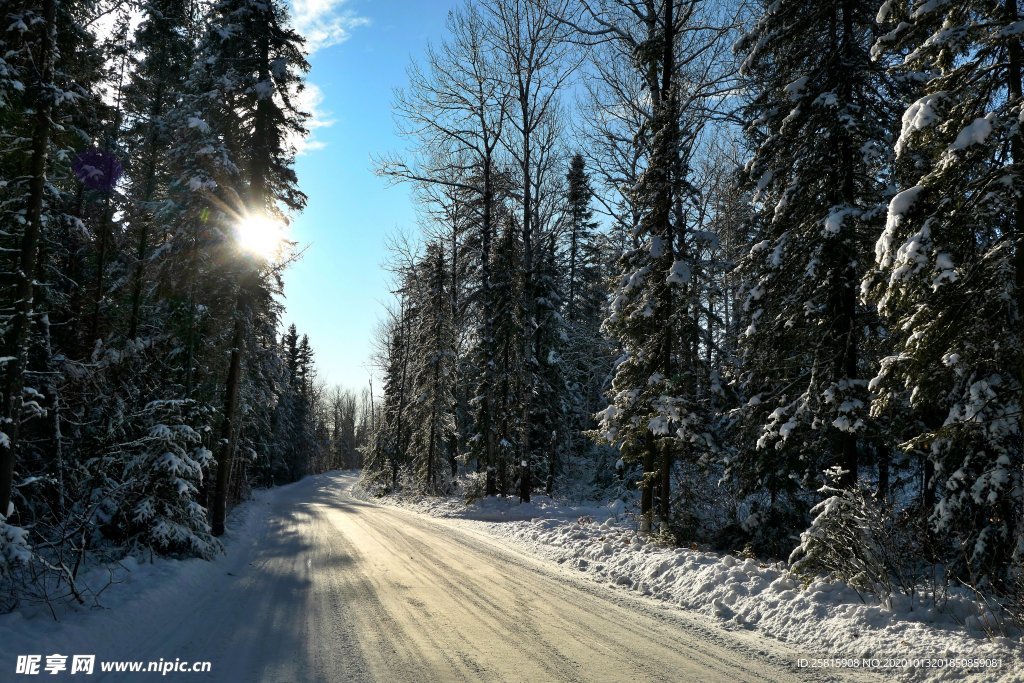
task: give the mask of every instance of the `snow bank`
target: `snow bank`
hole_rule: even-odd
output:
[[[614,518],[600,523],[584,518],[574,521],[545,519],[493,528],[492,532],[563,565],[588,574],[594,579],[637,592],[713,618],[728,628],[752,629],[779,640],[811,648],[830,657],[873,658],[1003,658],[1001,668],[945,669],[906,668],[900,671],[885,671],[902,680],[1024,680],[1024,659],[1020,657],[1021,640],[1003,637],[986,638],[985,613],[967,594],[952,595],[942,611],[901,596],[884,605],[871,596],[862,596],[846,585],[819,580],[803,586],[782,565],[691,549],[667,549],[648,541]]]
[[[390,495],[382,497],[371,497],[357,485],[351,493],[363,499],[405,508],[435,517],[472,520],[487,522],[518,522],[534,520],[538,518],[575,520],[585,516],[618,517],[625,513],[625,505],[621,500],[605,504],[592,503],[573,505],[558,501],[546,495],[531,495],[531,502],[519,504],[517,496],[491,496],[466,504],[456,496],[444,497],[413,495]]]
[[[13,680],[5,677],[14,670],[16,654],[78,654],[105,653],[109,659],[125,659],[131,656],[125,641],[126,637],[155,620],[168,616],[160,613],[163,605],[176,604],[193,609],[202,609],[202,605],[189,605],[192,596],[200,595],[212,585],[238,571],[232,549],[254,544],[266,516],[268,491],[256,491],[253,499],[238,506],[229,515],[226,532],[221,539],[227,556],[219,555],[211,562],[197,558],[178,560],[156,556],[128,557],[116,563],[93,566],[80,573],[77,584],[87,603],[83,606],[64,598],[53,598],[49,603],[24,603],[8,614],[0,615],[0,640],[5,654],[0,660],[0,680]]]

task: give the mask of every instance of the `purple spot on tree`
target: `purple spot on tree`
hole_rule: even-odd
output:
[[[123,171],[123,166],[112,153],[98,148],[89,148],[78,155],[74,162],[72,167],[79,180],[88,188],[104,192],[111,192]]]

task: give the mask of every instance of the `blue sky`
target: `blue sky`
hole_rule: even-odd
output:
[[[295,27],[306,36],[312,49],[307,106],[314,114],[312,134],[296,164],[301,189],[308,195],[308,207],[292,224],[292,236],[305,250],[303,257],[285,273],[285,324],[294,323],[300,332],[310,335],[321,380],[355,389],[366,387],[374,327],[383,316],[383,303],[389,298],[387,274],[380,266],[386,255],[384,244],[387,234],[415,229],[415,214],[408,187],[391,187],[373,174],[370,156],[403,149],[408,142],[397,136],[391,111],[392,89],[406,83],[405,71],[410,59],[420,57],[428,41],[439,42],[444,38],[447,12],[458,3],[454,0],[292,0]]]

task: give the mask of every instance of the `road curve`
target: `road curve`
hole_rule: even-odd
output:
[[[627,596],[625,592],[571,576],[568,570],[517,554],[456,523],[355,499],[349,493],[354,477],[332,472],[268,493],[258,532],[231,545],[224,571],[181,604],[155,610],[160,620],[134,634],[119,652],[119,659],[155,660],[160,657],[212,661],[212,673],[171,675],[170,680],[275,683],[382,681],[393,683],[444,681],[730,681],[824,680],[813,672],[795,668],[796,655],[758,642],[752,636],[734,635],[669,608]],[[155,673],[122,680],[155,680]]]

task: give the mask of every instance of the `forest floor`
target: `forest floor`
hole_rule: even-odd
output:
[[[389,496],[376,501],[456,523],[460,530],[481,534],[517,552],[545,560],[610,591],[642,598],[644,605],[657,604],[671,606],[706,629],[716,628],[733,635],[756,634],[774,643],[818,653],[817,657],[840,661],[816,663],[843,666],[842,677],[866,667],[887,678],[909,681],[1024,681],[1024,650],[1020,632],[998,621],[972,591],[950,589],[940,610],[920,594],[910,597],[897,593],[884,602],[841,583],[825,581],[799,581],[783,565],[696,548],[666,548],[636,533],[636,520],[620,501],[570,504],[535,495],[530,503],[519,504],[518,498],[489,497],[467,505],[454,495],[446,498]]]
[[[826,654],[763,637],[757,630],[724,628],[716,619],[632,592],[595,583],[580,572],[534,554],[477,521],[438,518],[353,497],[354,473],[333,472],[267,491],[235,511],[230,520],[224,555],[213,561],[124,562],[105,578],[115,578],[91,608],[59,609],[57,622],[44,605],[26,606],[0,618],[0,681],[30,680],[34,677],[14,674],[17,655],[52,655],[96,655],[94,675],[39,672],[47,680],[155,681],[155,673],[100,673],[100,663],[118,661],[211,662],[210,673],[169,673],[160,680],[248,682],[421,681],[785,681],[884,680],[881,675],[801,667],[798,661]]]

